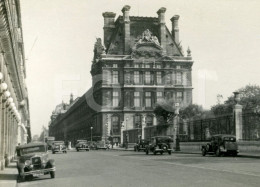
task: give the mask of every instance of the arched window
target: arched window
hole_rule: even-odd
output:
[[[112,131],[113,135],[118,134],[120,132],[119,123],[119,117],[117,116],[112,116]]]
[[[148,126],[152,126],[153,124],[153,116],[149,115],[147,116],[146,117],[146,125]]]

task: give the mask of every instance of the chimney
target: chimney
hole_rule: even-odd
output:
[[[70,99],[70,104],[72,104],[74,100],[73,98],[73,94],[71,92]]]
[[[109,41],[115,27],[114,18],[115,20],[116,13],[110,12],[105,12],[103,13],[104,21],[104,28],[103,26],[104,32],[104,44],[107,49],[109,42]]]
[[[159,24],[160,24],[160,38],[161,46],[163,49],[163,54],[166,54],[166,35],[165,20],[165,16],[166,8],[163,7],[161,8],[157,11]]]
[[[179,45],[179,29],[178,25],[179,15],[176,15],[171,18],[172,24],[172,35],[176,44]]]
[[[129,5],[125,5],[122,10],[123,16],[124,27],[123,31],[124,39],[124,54],[128,54],[130,49],[130,23],[129,12],[131,7]]]

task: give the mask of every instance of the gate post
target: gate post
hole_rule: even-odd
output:
[[[240,141],[243,139],[242,134],[242,127],[243,129],[242,122],[242,105],[238,104],[238,103],[240,100],[239,96],[239,92],[234,92],[234,96],[236,104],[234,106],[233,111],[235,127],[236,138],[239,142]]]

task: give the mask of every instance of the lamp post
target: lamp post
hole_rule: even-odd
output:
[[[176,125],[175,130],[176,138],[175,143],[176,141],[175,151],[180,151],[179,135],[179,131],[178,133],[179,127],[178,129],[179,123],[179,103],[175,103],[175,111],[176,121]]]
[[[125,148],[128,149],[128,134],[129,136],[127,129],[127,124],[128,118],[126,118],[126,144]]]
[[[92,144],[92,131],[93,127],[90,127],[91,131],[91,146]]]

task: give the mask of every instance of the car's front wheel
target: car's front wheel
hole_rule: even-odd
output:
[[[171,155],[172,151],[168,151],[168,154]]]
[[[219,149],[217,149],[216,152],[216,156],[219,157],[221,156],[221,153]]]
[[[157,152],[154,150],[153,153],[155,156]]]
[[[149,150],[147,148],[146,153],[147,156],[149,154]]]
[[[80,149],[76,149],[78,153],[79,150]]]
[[[51,171],[50,174],[51,178],[55,178],[55,171]]]

